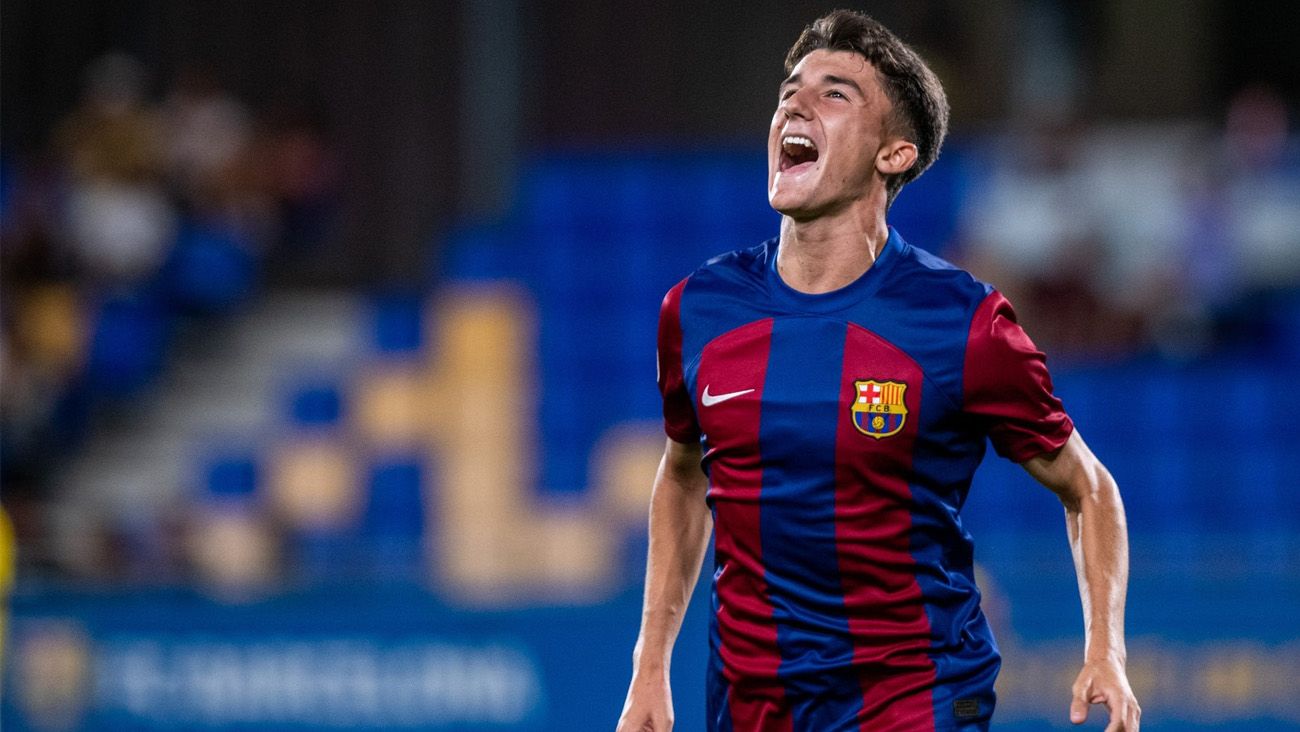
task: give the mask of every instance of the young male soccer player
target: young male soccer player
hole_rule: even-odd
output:
[[[1114,480],[1088,449],[1052,392],[1044,357],[1020,328],[1010,305],[995,289],[907,243],[884,220],[895,194],[935,160],[945,134],[948,108],[940,83],[917,55],[876,21],[857,13],[839,10],[814,22],[791,48],[769,137],[769,201],[783,216],[779,238],[712,260],[669,291],[662,308],[659,336],[659,379],[669,440],[653,490],[644,614],[619,732],[670,729],[673,720],[668,671],[671,651],[713,527],[716,531],[708,692],[708,728],[741,732],[900,732],[988,730],[1000,660],[974,585],[971,540],[958,515],[987,440],[1061,497],[1086,616],[1086,653],[1069,708],[1072,722],[1083,722],[1091,704],[1105,703],[1111,716],[1107,732],[1137,732],[1139,709],[1126,678],[1123,614],[1127,577],[1127,541],[1123,509]]]

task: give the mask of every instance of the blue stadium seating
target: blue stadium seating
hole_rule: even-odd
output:
[[[343,411],[343,398],[337,385],[330,382],[313,379],[299,382],[290,395],[289,412],[295,424],[305,427],[327,427],[338,424]]]
[[[167,285],[173,303],[178,310],[208,315],[217,315],[229,312],[247,299],[253,290],[257,264],[253,254],[254,246],[250,238],[231,225],[199,220],[187,220],[183,224],[161,274]]]
[[[371,467],[368,495],[361,528],[371,561],[369,568],[375,577],[414,579],[420,575],[423,559],[423,540],[425,523],[424,482],[424,460],[418,455],[393,455],[378,457]]]
[[[209,497],[220,499],[247,499],[253,497],[258,487],[258,471],[256,458],[252,455],[240,453],[221,453],[208,459],[205,490]]]
[[[108,297],[99,306],[86,356],[85,381],[93,391],[110,396],[127,396],[138,392],[153,382],[162,371],[170,332],[170,316],[158,298],[148,293]]]

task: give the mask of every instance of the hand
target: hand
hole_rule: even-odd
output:
[[[1122,662],[1111,660],[1087,661],[1072,687],[1073,698],[1070,708],[1070,719],[1073,724],[1080,724],[1087,720],[1090,704],[1105,704],[1110,714],[1109,723],[1103,732],[1138,732],[1141,710],[1130,686]]]
[[[669,680],[665,673],[644,673],[636,672],[633,677],[617,727],[617,732],[668,732],[673,728],[674,717]]]

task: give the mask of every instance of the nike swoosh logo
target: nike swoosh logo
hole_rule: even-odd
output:
[[[715,395],[709,394],[709,387],[707,384],[701,398],[701,403],[706,407],[712,406],[736,397],[753,392],[754,388],[723,394]]]

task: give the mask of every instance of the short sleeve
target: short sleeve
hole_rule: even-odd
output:
[[[658,384],[663,403],[664,427],[666,434],[676,442],[689,443],[699,439],[700,431],[695,416],[692,398],[685,383],[682,358],[682,331],[680,315],[681,299],[687,280],[683,280],[668,292],[662,303],[659,320],[657,344]]]
[[[987,432],[998,454],[1020,463],[1063,446],[1073,431],[1073,424],[1054,393],[1044,354],[1038,349],[1017,322],[1013,307],[999,292],[993,291],[982,302],[972,318],[964,364],[964,392],[963,411],[977,420]]]

